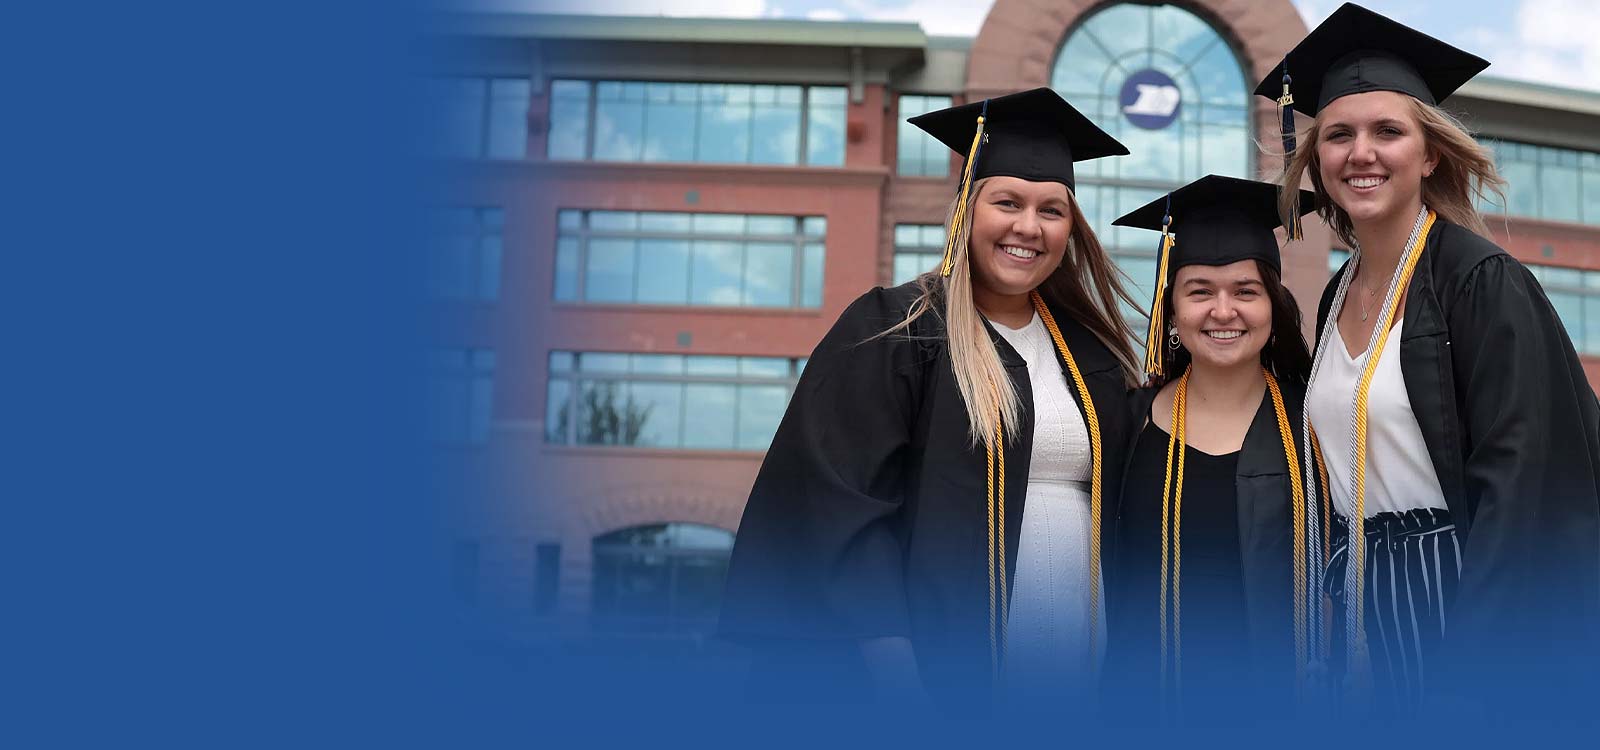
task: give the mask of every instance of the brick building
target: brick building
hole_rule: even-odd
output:
[[[1249,91],[1308,29],[1288,0],[1187,0],[1165,4],[1063,0],[1045,8],[1024,0],[998,0],[971,38],[928,37],[916,24],[463,14],[438,17],[427,36],[429,109],[445,199],[431,271],[441,479],[463,501],[450,504],[456,586],[464,604],[519,637],[696,636],[714,623],[722,575],[748,490],[806,356],[844,307],[866,288],[903,281],[935,263],[960,160],[904,122],[910,116],[962,101],[1049,85],[1132,149],[1132,155],[1080,164],[1079,196],[1100,237],[1145,294],[1154,272],[1154,243],[1146,233],[1110,227],[1112,218],[1206,172],[1269,179],[1281,163],[1255,146],[1277,142],[1275,109]],[[1500,242],[1540,275],[1594,378],[1600,375],[1600,95],[1482,76],[1446,102],[1492,147],[1510,184],[1505,207],[1486,206]],[[1285,277],[1308,311],[1343,252],[1316,223],[1285,254]],[[1130,118],[1122,110],[1138,83],[1176,88],[1177,104],[1156,117]]]

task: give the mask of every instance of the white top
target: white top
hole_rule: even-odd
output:
[[[1447,509],[1439,480],[1411,406],[1401,369],[1400,344],[1404,319],[1393,324],[1369,388],[1364,513],[1369,518],[1381,512],[1401,512],[1421,508]],[[1352,358],[1335,325],[1319,369],[1306,399],[1312,425],[1320,442],[1329,477],[1333,505],[1342,516],[1350,518],[1354,501],[1351,442],[1353,427],[1354,395],[1369,352]]]
[[[996,329],[1026,362],[1032,391],[1033,415],[1032,453],[1009,612],[1008,680],[1013,686],[1046,685],[1053,691],[1080,689],[1088,685],[1091,500],[1089,485],[1092,468],[1088,433],[1084,418],[1071,393],[1051,337],[1037,313],[1028,325],[1017,331],[995,323]],[[1102,606],[1099,628],[1104,643],[1105,624]],[[1073,686],[1075,676],[1084,680]]]

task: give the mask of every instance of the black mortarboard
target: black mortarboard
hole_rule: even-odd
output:
[[[1177,269],[1187,265],[1224,265],[1253,258],[1281,271],[1280,250],[1274,230],[1283,224],[1278,208],[1279,187],[1275,184],[1209,174],[1114,220],[1113,225],[1162,231],[1157,277],[1146,344],[1146,372],[1160,376],[1160,350],[1164,313],[1162,302],[1166,288]],[[1312,192],[1300,190],[1299,215],[1315,210],[1315,197]]]
[[[978,116],[983,115],[985,135],[971,179],[975,180],[993,176],[1010,176],[1028,180],[1061,182],[1071,189],[1075,187],[1073,162],[1129,153],[1126,147],[1097,126],[1048,87],[1031,90],[939,110],[910,118],[909,122],[924,130],[957,153],[968,154]]]
[[[1313,117],[1332,100],[1346,95],[1374,91],[1401,92],[1435,106],[1490,64],[1485,60],[1353,3],[1345,3],[1313,30],[1286,55],[1279,68],[1259,84],[1254,93],[1275,100],[1280,94],[1285,73],[1294,75],[1289,85],[1294,109]]]
[[[953,241],[964,219],[964,208],[972,181],[993,176],[1010,176],[1037,182],[1060,182],[1075,191],[1073,162],[1129,153],[1126,147],[1105,132],[1049,88],[1035,89],[965,104],[919,115],[908,120],[953,150],[967,157],[960,185],[960,201],[947,240],[943,273],[949,275]]]

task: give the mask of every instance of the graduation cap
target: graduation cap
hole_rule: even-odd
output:
[[[993,176],[1010,176],[1037,182],[1059,182],[1075,190],[1073,162],[1129,153],[1126,147],[1105,132],[1049,88],[1039,88],[926,113],[907,120],[955,151],[967,155],[959,190],[960,197],[947,239],[942,274],[950,275],[954,240],[965,220],[967,197],[972,181]]]
[[[1169,277],[1186,265],[1220,266],[1252,258],[1281,271],[1280,250],[1273,231],[1284,223],[1278,211],[1279,187],[1275,184],[1209,174],[1114,220],[1113,225],[1161,231],[1157,277],[1146,343],[1146,374],[1161,376],[1160,348],[1164,324],[1163,300]],[[1315,194],[1300,189],[1298,217],[1315,209]]]
[[[1374,91],[1392,91],[1406,94],[1432,106],[1438,104],[1490,64],[1485,60],[1353,3],[1345,3],[1314,29],[1285,56],[1278,69],[1260,82],[1254,93],[1278,101],[1285,152],[1285,168],[1295,147],[1293,110],[1313,117],[1331,102],[1346,95]]]

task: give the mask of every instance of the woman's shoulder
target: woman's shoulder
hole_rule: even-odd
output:
[[[1486,270],[1505,271],[1516,277],[1528,272],[1523,265],[1492,240],[1462,226],[1440,220],[1438,224],[1438,240],[1430,263],[1436,287],[1446,299],[1452,299],[1469,286]]]
[[[876,287],[863,293],[848,305],[835,324],[834,329],[860,330],[874,336],[903,322],[917,308],[925,293],[917,280],[892,287]],[[926,293],[928,308],[904,331],[896,334],[910,334],[914,337],[942,332],[943,307],[936,289]],[[882,337],[891,341],[905,337],[893,335]]]
[[[909,324],[897,329],[917,307],[924,292],[915,281],[894,287],[877,287],[863,293],[848,305],[813,352],[808,368],[843,355],[853,359],[864,357],[887,357],[897,360],[918,361],[927,358],[929,348],[943,341],[942,308],[935,293],[928,298],[929,308]]]

